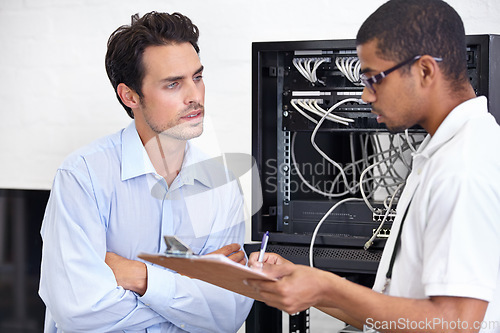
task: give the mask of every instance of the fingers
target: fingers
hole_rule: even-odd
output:
[[[279,255],[275,253],[265,253],[262,263],[275,264],[277,264],[292,263]],[[249,266],[252,267],[258,267],[262,266],[258,262],[259,252],[254,252],[250,254],[249,259]]]
[[[232,254],[228,256],[228,258],[239,264],[246,265],[246,257],[244,252],[240,250],[240,251],[232,253]]]
[[[249,265],[251,265],[253,263],[257,262],[259,254],[259,252],[254,252],[250,254],[249,259]]]
[[[244,265],[246,265],[246,258],[245,253],[241,250],[241,246],[237,243],[232,243],[210,253],[211,254],[221,254],[238,263]]]
[[[289,290],[287,283],[283,283],[282,281],[271,282],[260,280],[246,280],[246,284],[250,286],[258,293],[260,297],[256,298],[270,306],[280,309],[290,314],[294,314],[302,310],[308,307],[298,303],[294,297],[294,292]]]
[[[237,243],[232,243],[210,253],[211,254],[222,254],[226,256],[228,256],[235,252],[237,252],[241,250],[241,246]]]
[[[259,280],[247,280],[246,283],[254,289],[260,295],[259,299],[269,305],[280,309],[290,314],[296,313],[316,304],[317,302],[316,294],[314,292],[316,286],[311,277],[313,272],[309,267],[300,265],[288,264],[268,264],[264,263],[262,271],[268,276],[278,279],[274,282]]]
[[[253,269],[257,269],[269,277],[273,278],[277,280],[281,279],[286,276],[292,274],[296,266],[292,263],[274,264],[255,262],[254,261],[251,267],[249,261],[249,266]]]
[[[266,275],[273,278],[278,279],[280,279],[284,277],[293,273],[296,268],[296,265],[290,263],[276,264],[272,264],[264,263],[262,267],[262,272]]]

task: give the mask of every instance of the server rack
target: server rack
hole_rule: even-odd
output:
[[[372,283],[391,224],[398,195],[397,183],[403,181],[407,172],[408,153],[417,146],[426,133],[419,127],[412,128],[405,137],[390,135],[383,124],[378,124],[368,105],[359,101],[364,87],[356,80],[356,49],[354,40],[315,40],[309,41],[256,42],[252,46],[252,153],[257,165],[261,186],[252,191],[262,191],[262,207],[254,207],[251,211],[258,211],[252,218],[252,240],[259,241],[267,230],[270,234],[269,251],[275,252],[296,263],[309,264],[309,254],[312,247],[315,267],[331,271],[368,286]],[[500,121],[500,86],[499,71],[500,37],[496,35],[471,35],[466,37],[468,74],[476,94],[488,97],[489,111]],[[357,164],[367,156],[376,156],[363,165],[364,169],[387,157],[382,151],[394,152],[402,146],[404,150],[400,159],[390,160],[364,183],[367,188],[375,189],[367,200],[362,200],[363,194],[353,189],[360,184],[353,184],[364,170]],[[322,119],[324,114],[310,114],[309,108],[326,111],[338,102],[342,103],[330,113],[349,121],[343,123]],[[391,173],[398,181],[391,185],[387,180],[381,189],[375,177],[384,175],[392,167]],[[360,198],[360,200],[345,202],[325,217],[325,213],[336,203],[348,197]],[[328,158],[343,167],[345,175],[332,165]],[[318,193],[306,185],[303,178],[323,193]],[[364,246],[373,235],[373,243],[367,251]],[[323,217],[322,226],[316,231],[317,224]],[[328,197],[325,193],[345,194]],[[395,199],[392,206],[387,205],[390,198]],[[325,155],[313,148],[315,144]],[[380,228],[380,222],[385,217],[384,225]],[[250,245],[248,251],[255,250]]]

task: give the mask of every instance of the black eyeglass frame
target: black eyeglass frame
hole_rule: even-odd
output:
[[[377,93],[373,85],[373,84],[378,83],[384,78],[391,73],[405,65],[410,64],[416,61],[422,57],[422,55],[417,55],[392,67],[389,69],[381,72],[371,77],[367,77],[364,73],[360,75],[360,80],[364,86],[368,88],[372,93]],[[441,62],[443,59],[439,57],[433,57],[434,61]]]

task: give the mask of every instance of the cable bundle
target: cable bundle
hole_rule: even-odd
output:
[[[319,66],[323,63],[330,60],[330,58],[293,58],[293,64],[302,76],[312,83],[319,83],[325,85],[323,81],[319,80],[316,73]]]
[[[319,148],[315,141],[316,135],[320,127],[325,120],[340,122],[337,118],[330,118],[332,111],[342,104],[348,102],[363,102],[357,99],[349,98],[339,102],[324,112],[318,110],[318,100],[292,100],[291,104],[298,110],[299,106],[322,117],[319,122],[301,110],[299,112],[307,118],[316,124],[310,138],[312,146],[321,156],[335,167],[339,172],[333,180],[329,191],[324,191],[312,185],[304,178],[296,161],[295,152],[295,143],[297,132],[292,135],[291,146],[291,153],[292,165],[301,181],[311,190],[328,198],[335,198],[347,195],[361,194],[361,198],[351,197],[339,201],[329,209],[319,222],[314,230],[310,246],[309,256],[310,266],[313,266],[313,246],[319,229],[328,216],[340,205],[349,201],[364,201],[368,208],[375,214],[380,214],[371,204],[369,200],[373,198],[377,192],[382,190],[387,193],[384,203],[385,213],[377,229],[371,237],[365,244],[364,248],[368,249],[388,217],[404,186],[406,178],[411,169],[411,163],[407,161],[408,155],[415,151],[416,147],[423,141],[424,134],[410,136],[407,130],[404,135],[400,134],[376,133],[360,133],[362,156],[359,160],[355,158],[354,133],[350,133],[350,140],[351,162],[342,166]],[[339,184],[343,184],[345,190],[335,193],[335,189],[340,188]],[[352,121],[352,119],[340,117],[345,121]],[[374,153],[368,155],[369,146]],[[353,177],[347,177],[350,172]],[[385,144],[381,139],[386,139]]]
[[[335,65],[344,76],[351,82],[356,85],[361,86],[362,84],[360,80],[360,65],[361,67],[360,60],[356,57],[336,57],[335,61]]]
[[[317,99],[293,99],[289,102],[294,108],[296,110],[307,119],[316,124],[318,123],[318,121],[303,111],[299,106],[303,108],[303,109],[321,117],[323,117],[326,113],[326,118],[324,119],[334,122],[342,124],[347,126],[350,123],[354,122],[354,120],[349,118],[343,117],[334,114],[330,114],[331,110],[325,110],[321,107],[320,107]]]

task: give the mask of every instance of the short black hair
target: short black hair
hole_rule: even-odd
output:
[[[199,53],[199,48],[198,44],[199,32],[197,26],[193,24],[189,18],[179,13],[172,14],[155,12],[146,13],[141,19],[137,14],[133,16],[131,25],[125,25],[120,27],[111,34],[107,44],[107,51],[105,61],[106,71],[119,101],[125,109],[130,117],[134,118],[132,110],[123,103],[117,93],[117,86],[122,82],[132,89],[142,98],[142,83],[145,73],[144,65],[142,62],[144,50],[149,46],[154,46],[174,44],[189,42],[194,48],[197,53]]]
[[[409,59],[417,55],[429,55],[443,59],[439,66],[445,78],[449,81],[457,83],[457,88],[463,87],[464,82],[468,82],[467,68],[465,32],[462,20],[458,14],[452,7],[442,0],[389,0],[368,17],[359,30],[356,39],[356,44],[361,45],[373,40],[377,41],[377,55],[386,60],[401,62]]]

